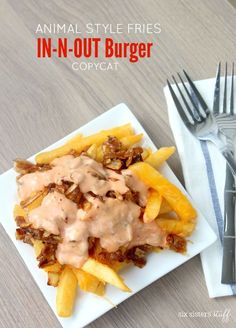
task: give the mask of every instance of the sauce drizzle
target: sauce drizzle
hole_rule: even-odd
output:
[[[28,219],[36,229],[42,228],[51,233],[62,236],[63,241],[57,245],[56,257],[61,264],[69,264],[75,267],[81,267],[88,258],[88,238],[91,237],[99,238],[101,246],[109,252],[116,252],[122,245],[128,249],[135,246],[147,244],[155,246],[164,246],[166,242],[166,236],[154,221],[150,223],[145,223],[140,219],[141,211],[141,206],[145,206],[147,193],[147,187],[140,181],[128,170],[124,170],[121,174],[105,168],[101,164],[90,158],[84,155],[77,157],[71,155],[67,155],[52,161],[52,169],[47,171],[30,173],[23,176],[18,180],[18,192],[20,200],[24,200],[34,193],[40,191],[51,183],[61,184],[65,181],[69,181],[77,184],[87,200],[91,203],[91,207],[86,211],[80,208],[63,194],[56,191],[49,192],[44,198],[40,206],[31,211],[28,216]],[[111,198],[106,196],[108,191],[115,191],[122,195],[131,190],[135,191],[139,193],[139,205],[131,201],[127,201],[123,199]],[[94,196],[87,193],[92,192]]]

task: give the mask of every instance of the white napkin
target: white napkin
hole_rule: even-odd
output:
[[[221,284],[222,256],[222,246],[220,236],[223,232],[224,198],[225,169],[226,163],[223,157],[212,143],[197,140],[187,129],[179,116],[167,85],[163,90],[167,101],[169,120],[176,144],[182,165],[186,189],[194,200],[197,206],[206,218],[218,237],[217,241],[211,246],[201,253],[201,259],[207,287],[210,298],[231,295],[236,295],[236,285],[229,285]],[[212,108],[215,79],[195,81],[196,85],[209,107]]]

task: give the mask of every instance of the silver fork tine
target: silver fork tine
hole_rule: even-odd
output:
[[[190,86],[191,86],[191,88],[195,95],[201,105],[202,108],[206,114],[207,115],[209,114],[209,110],[207,105],[206,103],[197,89],[187,73],[186,72],[184,69],[183,71],[188,81]]]
[[[191,133],[199,139],[199,140],[210,141],[216,145],[216,146],[225,158],[232,172],[232,173],[236,175],[236,164],[234,160],[233,156],[230,150],[226,146],[224,142],[220,137],[220,131],[216,121],[208,109],[207,105],[203,99],[195,86],[185,71],[184,72],[193,92],[193,96],[196,97],[199,103],[203,107],[201,111],[205,111],[205,115],[202,115],[202,121],[197,120],[196,116],[194,114],[194,120],[190,120],[190,115],[194,113],[193,111],[189,111],[189,115],[187,115],[187,108],[186,112],[179,100],[173,89],[170,84],[169,80],[167,80],[168,87],[173,100],[175,104],[177,110],[184,123]]]
[[[216,115],[220,113],[220,80],[221,66],[221,62],[219,62],[217,70],[216,80],[214,92],[214,98],[213,109],[213,113]]]
[[[196,118],[195,118],[193,113],[186,100],[180,88],[179,87],[179,86],[174,76],[172,76],[173,79],[178,90],[185,105],[187,110],[194,122],[196,121]]]
[[[194,108],[198,115],[200,120],[199,120],[200,122],[203,118],[202,115],[199,110],[198,106],[196,106],[196,104],[193,99],[193,98],[190,93],[185,84],[180,74],[178,72],[177,74],[178,76],[181,81],[184,88],[189,99],[194,107]],[[190,108],[189,110],[191,112],[192,112]]]
[[[226,61],[225,68],[225,73],[224,86],[224,90],[223,105],[223,113],[227,113],[227,63]]]
[[[233,115],[234,113],[234,63],[232,63],[232,67],[231,80],[231,89],[230,104],[230,114]]]
[[[170,92],[175,104],[179,114],[185,124],[190,124],[189,120],[184,111],[181,104],[180,103],[168,79],[167,78],[167,82]]]

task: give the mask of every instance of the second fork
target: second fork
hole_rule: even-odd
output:
[[[180,89],[179,85],[174,77],[173,78],[179,93],[183,102],[183,106],[181,103],[173,88],[168,80],[167,81],[169,89],[178,112],[183,122],[190,132],[196,137],[200,140],[209,141],[213,142],[225,158],[233,174],[236,176],[236,164],[233,156],[231,152],[228,148],[225,138],[221,131],[219,129],[214,116],[210,111],[206,103],[199,92],[187,73],[183,71],[185,76],[192,91],[192,92],[198,101],[201,106],[201,110],[196,106],[195,101],[189,91],[180,74],[178,74],[179,77],[184,90],[184,92]]]

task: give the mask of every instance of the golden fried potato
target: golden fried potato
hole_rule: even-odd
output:
[[[73,271],[77,278],[80,289],[84,291],[93,293],[99,296],[103,296],[105,293],[105,284],[96,277],[80,269],[73,269]]]
[[[17,216],[21,216],[25,218],[27,215],[26,211],[19,205],[17,204],[14,206],[13,215],[15,219]]]
[[[36,198],[30,203],[26,206],[26,210],[29,211],[31,211],[36,208],[40,206],[44,197],[47,195],[47,191],[46,190],[41,193],[38,194],[40,195]]]
[[[142,157],[143,161],[144,161],[152,154],[152,150],[149,148],[143,148]]]
[[[193,231],[195,227],[195,222],[182,222],[182,221],[170,218],[160,218],[162,217],[158,218],[157,217],[156,221],[159,227],[161,227],[164,231],[178,235],[182,237],[186,237],[190,235]]]
[[[44,267],[43,270],[46,272],[58,273],[61,272],[62,269],[62,265],[59,263],[57,262],[55,263]]]
[[[120,139],[121,142],[123,147],[127,149],[131,147],[141,141],[143,137],[143,134],[135,134],[137,135],[132,135],[124,137]]]
[[[60,274],[55,272],[48,272],[48,280],[47,284],[50,286],[57,287],[59,282],[60,276]]]
[[[133,130],[130,124],[127,124],[122,126],[114,128],[108,130],[104,130],[98,133],[86,137],[80,138],[82,139],[78,142],[72,142],[60,147],[47,152],[39,153],[41,154],[36,155],[36,162],[39,164],[44,164],[49,163],[56,158],[67,154],[70,150],[74,150],[79,153],[80,153],[85,149],[93,144],[100,145],[106,140],[109,135],[116,136],[114,137],[121,138],[133,134]]]
[[[145,160],[145,162],[149,164],[155,168],[157,168],[163,164],[175,151],[177,149],[174,147],[162,147],[157,151],[149,155]]]
[[[95,144],[93,144],[88,148],[87,153],[92,159],[96,160],[97,154],[97,145]]]
[[[76,277],[71,268],[66,267],[61,274],[60,277],[57,289],[56,300],[56,304],[57,314],[62,317],[68,317],[72,314],[75,301],[76,294],[78,282]]]
[[[197,215],[196,211],[191,204],[187,197],[174,185],[157,171],[153,167],[147,163],[142,162],[138,162],[130,166],[129,169],[135,174],[147,185],[152,188],[156,190],[164,197],[181,220],[185,222],[194,221]]]
[[[106,286],[104,282],[100,281],[97,287],[95,294],[99,296],[104,296],[105,294],[105,286]]]
[[[103,154],[102,145],[98,145],[100,146],[97,146],[96,161],[101,162],[103,161]]]
[[[116,271],[117,272],[118,272],[125,268],[129,265],[130,265],[130,263],[124,262],[120,262],[116,261],[118,262],[113,263],[111,267],[112,267],[112,269]]]
[[[164,214],[168,213],[172,211],[172,209],[166,200],[167,199],[162,198],[162,201],[160,209],[159,214]]]
[[[38,164],[47,164],[49,163],[56,158],[63,156],[67,154],[72,150],[76,148],[76,145],[80,144],[78,142],[74,143],[74,142],[72,143],[67,143],[62,146],[59,147],[50,151],[41,153],[37,155],[36,155],[35,159]]]
[[[151,222],[155,219],[156,219],[159,213],[162,202],[162,197],[160,194],[160,193],[153,189],[150,189],[149,192],[146,207],[144,212],[143,219],[145,223]]]
[[[82,267],[83,270],[93,275],[99,279],[100,280],[110,284],[124,291],[129,292],[131,291],[125,284],[120,276],[111,268],[107,265],[101,263],[91,258],[89,258]]]
[[[69,141],[66,141],[65,145],[72,144],[79,142],[83,137],[83,135],[82,134],[78,134],[76,135],[68,140]]]
[[[39,256],[44,246],[44,243],[40,240],[35,240],[34,239],[33,244],[35,255],[37,257]]]

